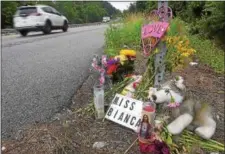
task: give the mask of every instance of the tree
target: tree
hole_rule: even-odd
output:
[[[137,11],[136,8],[136,3],[130,3],[130,6],[128,8],[128,12],[133,13]]]
[[[92,5],[89,4],[86,6],[85,13],[87,16],[87,21],[90,22],[97,22],[101,21],[103,16],[106,15],[106,11],[102,8],[101,8],[97,5],[92,4]]]
[[[137,1],[136,4],[136,8],[138,12],[145,12],[143,11],[147,10],[147,8],[148,2],[146,1]]]
[[[4,28],[8,26],[12,27],[12,21],[14,13],[15,13],[18,6],[26,5],[30,5],[41,4],[48,5],[53,7],[61,13],[67,17],[70,23],[76,23],[78,24],[88,22],[94,22],[101,21],[103,16],[108,16],[113,17],[117,14],[122,13],[114,7],[109,3],[106,1],[90,2],[92,1],[54,1],[56,2],[48,1],[2,1],[2,12],[1,16],[2,24],[2,28]]]
[[[6,25],[11,26],[12,26],[13,15],[14,15],[17,9],[18,5],[18,3],[17,2],[9,1],[2,1],[1,3],[2,7],[1,22],[1,27],[4,28],[5,28]]]

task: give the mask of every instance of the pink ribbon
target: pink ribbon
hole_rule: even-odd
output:
[[[96,69],[94,70],[98,70],[97,71],[101,73],[99,74],[101,74],[99,79],[100,83],[100,85],[103,85],[105,82],[105,74],[104,76],[105,72],[104,68],[101,67],[97,65],[97,59],[95,58],[93,58],[92,67]],[[102,62],[105,66],[106,63],[107,65],[106,56],[102,58]]]
[[[107,56],[106,55],[102,55],[102,63],[106,68],[107,66]]]
[[[99,79],[100,83],[100,85],[103,85],[105,82],[105,78],[104,73],[101,73],[101,75]]]

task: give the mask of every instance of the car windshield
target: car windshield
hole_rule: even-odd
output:
[[[19,15],[25,14],[28,15],[32,13],[36,13],[37,12],[37,8],[35,7],[21,7],[23,8],[19,8]]]

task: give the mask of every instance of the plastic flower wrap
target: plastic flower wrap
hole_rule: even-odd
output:
[[[136,88],[139,84],[141,82],[142,76],[138,75],[139,76],[134,75],[132,76],[131,77],[135,80],[133,82],[126,86],[123,90],[121,94],[125,96],[133,98],[134,93],[136,89]]]

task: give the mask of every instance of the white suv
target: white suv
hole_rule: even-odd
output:
[[[67,18],[62,15],[55,9],[49,6],[45,5],[37,5],[33,6],[22,6],[18,8],[16,13],[14,16],[13,20],[14,28],[18,31],[19,31],[22,36],[26,36],[30,31],[43,31],[45,35],[51,33],[51,30],[61,29],[65,32],[67,31],[68,27],[68,22]]]

